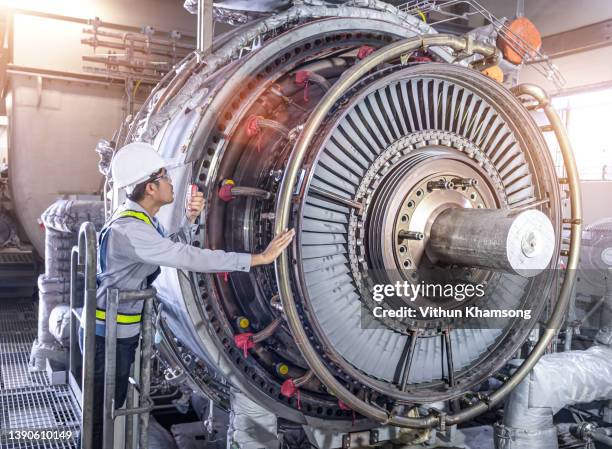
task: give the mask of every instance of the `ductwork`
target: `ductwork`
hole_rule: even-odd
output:
[[[97,230],[101,228],[105,220],[103,201],[84,201],[58,200],[49,207],[40,217],[45,230],[45,273],[38,278],[39,296],[38,331],[37,338],[33,344],[30,361],[30,365],[38,370],[44,369],[47,358],[65,364],[68,348],[56,337],[62,335],[65,331],[63,323],[65,314],[64,310],[70,299],[70,263],[72,247],[77,244],[77,233],[82,222],[89,221],[95,224]],[[56,307],[61,308],[53,313]]]
[[[173,83],[177,88],[178,92],[165,88],[151,95],[160,99],[151,108],[143,108],[135,118],[135,122],[141,119],[137,127],[138,131],[134,135],[135,140],[153,142],[159,130],[175,117],[177,113],[185,107],[192,109],[209,94],[209,89],[204,86],[214,72],[220,70],[242,53],[255,50],[263,35],[273,30],[278,30],[286,25],[315,18],[353,18],[378,21],[396,25],[402,29],[402,34],[406,37],[423,34],[436,34],[435,30],[420,20],[389,4],[378,0],[356,0],[337,5],[315,0],[307,0],[301,5],[294,6],[280,13],[254,21],[238,32],[230,35],[226,41],[219,38],[222,43],[214,52],[206,57],[206,66],[195,72],[195,60],[189,57],[176,69],[175,75],[183,81]],[[434,48],[430,50],[444,60],[451,60],[450,54],[445,48]],[[144,111],[146,115],[142,117]]]
[[[105,220],[102,201],[61,200],[58,200],[50,206],[41,216],[42,222],[46,230],[53,230],[68,234],[75,234],[75,238],[81,224],[86,221],[92,222],[97,228],[102,226]]]
[[[249,0],[220,0],[213,3],[215,8],[222,8],[236,11],[266,13],[274,12],[285,9],[291,5],[293,1],[287,0],[259,0],[255,1]],[[198,0],[186,0],[184,3],[184,8],[188,11],[193,14],[197,13]]]
[[[61,363],[65,363],[67,355],[67,348],[62,347],[49,330],[49,320],[51,313],[55,307],[69,301],[69,279],[65,278],[48,277],[45,273],[38,278],[39,297],[38,318],[38,326],[37,339],[34,341],[31,353],[30,364],[35,370],[43,370],[47,359],[54,360]]]
[[[70,308],[69,304],[59,304],[52,309],[49,318],[49,331],[56,341],[60,343],[62,346],[67,347],[69,343],[70,333]]]
[[[607,327],[602,328],[596,336],[596,345],[585,351],[574,351],[551,354],[542,357],[531,373],[517,387],[508,398],[505,409],[503,423],[495,427],[495,449],[558,449],[556,428],[553,423],[553,416],[565,406],[580,403],[585,403],[597,400],[612,399],[612,328],[609,322]],[[607,279],[606,301],[612,301],[612,279]]]

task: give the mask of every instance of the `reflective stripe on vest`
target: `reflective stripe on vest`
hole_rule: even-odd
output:
[[[106,225],[102,229],[99,236],[99,260],[100,270],[99,275],[105,272],[106,268],[106,237],[111,228],[111,225],[120,218],[131,217],[144,222],[154,227],[161,236],[162,234],[158,228],[154,226],[150,218],[145,213],[132,210],[124,210],[119,213],[118,216],[113,219]],[[151,280],[149,284],[153,281]]]
[[[97,277],[106,271],[106,265],[107,240],[113,223],[121,218],[128,217],[134,218],[154,227],[159,234],[163,236],[161,231],[145,213],[132,210],[123,210],[116,215],[113,219],[106,224],[100,233],[99,240],[99,259],[100,271],[97,275]],[[121,325],[118,330],[118,337],[121,338],[122,328],[126,331],[132,326],[136,328],[137,333],[143,316],[139,313],[117,313],[117,324]],[[137,309],[141,311],[143,300],[137,300],[128,302],[120,301],[118,305],[119,309]],[[96,308],[96,315],[97,324],[104,326],[106,318],[106,312],[104,308]],[[148,287],[161,271],[158,266],[157,270],[146,278]]]
[[[131,210],[125,210],[120,213],[118,218],[125,217],[133,217],[145,222],[146,223],[150,225],[154,225],[153,224],[150,219],[145,213]]]
[[[142,314],[135,314],[131,315],[121,314],[117,313],[117,324],[131,324],[140,323],[142,319]],[[101,321],[105,321],[106,317],[106,311],[101,309],[96,309],[96,319]]]

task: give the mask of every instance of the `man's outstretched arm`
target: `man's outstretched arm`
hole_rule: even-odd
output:
[[[134,222],[130,227],[119,230],[113,230],[113,239],[117,249],[128,258],[139,262],[188,270],[192,271],[212,273],[234,271],[249,271],[250,267],[272,263],[290,243],[294,235],[294,230],[288,230],[276,236],[262,253],[256,254],[229,252],[218,250],[201,249],[191,245],[178,242],[174,242],[167,238],[163,238],[153,227],[143,222]]]

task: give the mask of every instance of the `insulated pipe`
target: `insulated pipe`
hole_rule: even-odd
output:
[[[538,274],[548,266],[555,250],[555,233],[551,222],[545,214],[536,210],[528,210],[512,216],[512,210],[449,208],[438,215],[431,228],[428,245],[430,253],[437,261],[465,266],[500,270],[521,275],[525,277],[532,277]]]
[[[608,345],[612,345],[612,317],[609,312],[609,310],[612,305],[612,268],[608,268],[605,278],[605,291],[602,300],[604,306],[601,313],[601,320],[604,324],[595,336],[595,341],[602,344]]]
[[[86,201],[58,200],[46,209],[40,217],[45,229],[45,274],[40,276],[38,280],[39,292],[39,306],[37,339],[32,348],[30,363],[38,369],[44,369],[45,359],[65,360],[66,349],[57,344],[56,339],[49,330],[49,320],[51,312],[57,305],[69,303],[69,282],[71,274],[71,262],[73,245],[77,243],[77,233],[81,224],[85,221],[91,222],[96,229],[100,229],[104,222],[103,202],[99,201]]]
[[[557,449],[557,432],[553,422],[553,416],[565,406],[580,403],[612,398],[612,384],[609,380],[612,376],[612,348],[602,345],[592,347],[585,351],[574,351],[551,354],[542,357],[531,373],[517,387],[509,397],[505,408],[503,423],[495,427],[495,449]]]
[[[176,72],[180,74],[171,80],[169,85],[165,89],[153,107],[151,114],[155,114],[159,112],[163,106],[167,103],[169,99],[174,97],[177,92],[181,89],[192,74],[198,63],[198,59],[190,55],[185,63],[180,65]],[[153,95],[153,91],[150,96],[150,99]]]
[[[218,71],[236,58],[241,49],[248,46],[256,39],[269,32],[294,21],[305,21],[310,18],[340,18],[388,21],[394,26],[400,26],[405,29],[412,30],[416,33],[427,33],[436,32],[432,28],[410,15],[384,2],[377,0],[370,0],[367,8],[355,6],[311,4],[295,6],[278,14],[253,23],[240,32],[234,33],[212,53],[200,60],[201,55],[197,52],[190,54],[187,59],[196,55],[201,69],[197,75],[200,83],[209,76]],[[155,117],[160,108],[156,106],[151,107],[151,102],[156,102],[156,94],[170,76],[171,70],[149,96],[132,123],[135,130],[143,115],[147,115],[145,128],[139,135],[146,135],[148,139],[153,139],[156,131],[151,131],[151,124],[156,122]],[[203,135],[208,133],[209,129],[207,125],[199,127],[195,134],[188,142],[188,154],[198,148]],[[447,62],[451,59],[445,49],[439,48],[436,53]],[[205,113],[200,121],[205,124],[215,122]],[[126,140],[126,144],[134,138],[131,130],[130,135]],[[499,55],[499,51],[492,47],[488,47],[494,50],[492,54]]]
[[[570,234],[570,248],[566,274],[559,297],[545,331],[528,358],[508,381],[490,396],[486,402],[482,401],[453,415],[443,417],[432,415],[421,418],[412,418],[393,415],[356,397],[339,382],[327,368],[310,342],[301,323],[291,286],[289,256],[286,251],[282,252],[275,267],[279,291],[288,323],[297,345],[310,367],[331,392],[353,409],[363,415],[384,423],[411,428],[428,428],[436,425],[455,424],[471,419],[499,403],[530,371],[544,352],[561,324],[575,278],[580,246],[582,214],[577,170],[567,135],[545,92],[536,86],[525,85],[516,87],[515,95],[528,94],[537,99],[553,127],[561,149],[571,188],[570,192],[572,223]],[[375,52],[345,72],[343,76],[330,90],[309,118],[290,158],[279,190],[275,230],[275,234],[279,234],[288,227],[292,205],[293,189],[309,146],[318,128],[332,107],[345,91],[357,82],[364,73],[387,61],[424,46],[445,46],[457,51],[471,50],[487,57],[498,55],[497,49],[483,44],[477,44],[466,38],[444,35],[438,35],[404,40],[389,48],[384,48]]]
[[[197,52],[192,52],[177,64],[173,69],[168,71],[156,85],[152,90],[147,99],[135,116],[131,119],[128,130],[123,141],[117,140],[116,148],[120,148],[134,139],[134,134],[137,130],[138,126],[144,115],[151,109],[151,116],[153,115],[153,111],[158,112],[164,104],[168,101],[170,93],[168,89],[170,85],[175,85],[177,78],[181,78],[182,83],[180,89],[186,80],[183,76],[177,76],[188,70],[191,74],[198,62]],[[159,105],[163,98],[163,104]]]

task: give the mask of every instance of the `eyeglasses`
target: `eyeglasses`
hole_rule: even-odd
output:
[[[168,173],[164,173],[164,174],[157,176],[149,181],[150,182],[155,182],[159,180],[164,179],[170,183],[172,183],[172,179],[169,175]]]

